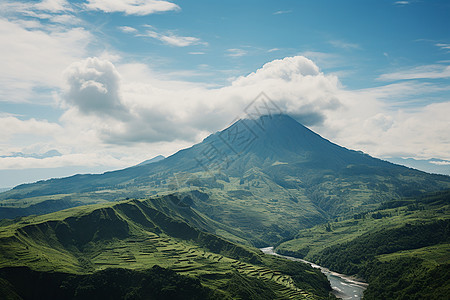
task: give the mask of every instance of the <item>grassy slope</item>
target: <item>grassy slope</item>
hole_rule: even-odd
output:
[[[161,195],[173,193],[174,191],[187,192],[199,190],[203,192],[202,196],[197,194],[192,196],[196,210],[221,223],[240,230],[246,233],[245,239],[257,246],[262,246],[273,243],[291,236],[296,230],[316,224],[325,220],[323,213],[319,213],[312,203],[305,195],[304,189],[287,189],[280,186],[259,170],[250,170],[244,178],[232,177],[217,173],[213,177],[208,173],[197,172],[194,176],[183,174],[170,177],[163,186],[156,186],[151,180],[141,183],[127,182],[122,186],[102,189],[95,192],[91,192],[45,196],[38,196],[27,198],[2,200],[0,210],[0,218],[13,218],[21,214],[39,214],[46,211],[55,211],[72,206],[105,202],[129,197],[138,198],[148,197],[157,194]],[[178,182],[179,186],[171,183]],[[62,204],[57,207],[56,203]]]
[[[217,171],[212,173],[207,172],[167,174],[157,174],[138,179],[131,179],[118,185],[108,185],[93,191],[45,196],[28,197],[26,190],[37,188],[31,186],[15,191],[17,199],[12,198],[1,200],[0,218],[12,218],[21,214],[40,214],[78,205],[114,201],[128,197],[140,198],[182,191],[187,192],[199,189],[204,194],[198,197],[193,196],[193,207],[210,218],[246,233],[245,237],[241,237],[257,246],[271,245],[293,237],[299,229],[308,228],[339,216],[346,216],[375,209],[383,201],[389,199],[397,199],[413,188],[424,191],[442,188],[448,185],[448,178],[436,176],[431,183],[426,183],[426,176],[417,171],[399,172],[394,168],[393,174],[376,171],[359,170],[354,166],[349,166],[340,171],[326,170],[306,170],[307,166],[278,162],[263,168],[251,168],[239,177],[233,177]],[[369,176],[362,175],[365,171],[376,173]]]
[[[446,296],[450,288],[450,280],[448,276],[450,261],[450,191],[440,193],[430,194],[421,197],[388,202],[383,204],[380,210],[365,214],[355,214],[354,218],[317,226],[311,229],[300,231],[297,239],[283,243],[277,247],[277,251],[285,254],[303,257],[340,272],[351,274],[358,274],[368,280],[369,287],[365,294],[365,299],[438,299]]]
[[[321,273],[303,264],[297,264],[262,254],[259,250],[237,245],[211,234],[203,232],[187,224],[202,223],[205,228],[209,226],[210,220],[204,219],[189,207],[172,198],[166,197],[143,201],[131,200],[113,204],[101,204],[70,209],[47,215],[26,217],[17,222],[3,225],[0,229],[0,270],[12,267],[27,267],[36,272],[47,274],[61,273],[82,276],[89,274],[97,274],[112,267],[137,271],[149,269],[155,265],[175,271],[177,274],[199,279],[202,285],[214,291],[216,296],[226,298],[245,297],[246,293],[255,293],[254,297],[262,299],[262,295],[269,292],[277,297],[289,299],[328,298],[328,283]],[[261,289],[258,295],[258,285]]]
[[[0,195],[0,218],[12,218],[20,215],[39,214],[59,210],[70,206],[119,200],[127,197],[140,198],[182,190],[199,189],[209,194],[209,199],[193,199],[197,210],[215,220],[248,233],[255,246],[271,245],[292,237],[298,230],[314,226],[327,220],[375,209],[381,202],[424,192],[430,192],[450,188],[450,177],[429,174],[386,162],[361,153],[343,148],[320,137],[288,116],[267,116],[254,121],[239,121],[227,129],[209,136],[203,142],[181,151],[159,162],[96,175],[78,175],[66,178],[54,179],[17,187]]]

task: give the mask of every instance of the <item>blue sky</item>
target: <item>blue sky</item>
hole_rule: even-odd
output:
[[[209,134],[228,126],[260,92],[264,92],[287,113],[328,139],[349,148],[361,150],[378,157],[397,157],[421,159],[437,158],[436,165],[449,167],[450,155],[450,92],[450,1],[157,1],[153,0],[13,1],[7,0],[0,3],[0,53],[2,60],[0,75],[0,188],[25,182],[82,172],[99,172],[129,166],[159,154],[167,155],[200,141]]]

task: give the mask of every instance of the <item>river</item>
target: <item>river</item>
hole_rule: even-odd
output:
[[[266,248],[262,248],[260,249],[263,253],[283,257],[293,261],[298,261],[306,263],[310,265],[314,268],[319,268],[327,277],[333,290],[332,292],[337,298],[344,299],[362,299],[363,293],[369,284],[357,281],[352,277],[337,273],[332,271],[328,269],[305,260],[288,256],[280,255],[274,252],[273,247],[268,247]]]

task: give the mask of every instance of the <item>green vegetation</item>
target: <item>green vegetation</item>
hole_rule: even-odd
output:
[[[241,232],[238,237],[258,247],[276,244],[293,238],[299,230],[340,218],[361,214],[377,209],[380,203],[426,192],[437,191],[450,188],[450,177],[428,174],[373,158],[363,153],[346,149],[324,139],[287,116],[264,116],[258,121],[239,121],[229,128],[208,137],[201,143],[177,153],[161,161],[97,175],[80,175],[19,186],[0,195],[0,218],[13,218],[26,215],[54,212],[68,207],[134,198],[140,199],[177,192],[192,193],[190,206],[209,218]],[[218,234],[228,239],[229,230],[218,230]]]
[[[365,293],[365,299],[444,299],[448,296],[450,288],[450,278],[449,274],[450,260],[450,191],[382,203],[380,210],[354,215],[353,219],[333,222],[302,231],[298,235],[298,239],[281,244],[277,249],[279,253],[301,256],[336,271],[348,274],[356,274],[368,280],[369,286]]]
[[[99,295],[114,295],[115,300],[121,298],[140,299],[151,287],[162,299],[186,296],[190,299],[230,299],[234,298],[253,299],[263,299],[268,296],[283,299],[328,299],[330,287],[324,275],[308,266],[263,254],[257,249],[235,244],[215,235],[200,230],[189,224],[202,224],[203,228],[215,229],[217,224],[197,213],[186,204],[189,200],[180,195],[143,200],[128,200],[113,204],[100,204],[74,208],[46,215],[25,217],[13,222],[6,222],[0,229],[0,279],[4,283],[0,297],[19,296],[25,299],[32,297],[21,287],[33,278],[38,278],[30,293],[39,293],[42,289],[48,291],[50,299],[95,297]],[[109,285],[114,285],[115,289],[106,291]]]
[[[186,285],[197,291],[201,287],[208,297],[261,299],[268,298],[328,298],[330,288],[322,273],[302,264],[266,256],[251,246],[276,246],[279,253],[305,258],[343,272],[358,274],[369,281],[368,297],[406,298],[420,295],[425,298],[443,294],[449,286],[444,267],[449,261],[448,251],[449,243],[450,177],[430,174],[389,163],[356,151],[349,150],[327,141],[286,115],[264,116],[256,121],[239,121],[226,130],[211,135],[202,142],[160,161],[97,175],[80,175],[19,186],[0,195],[0,229],[0,268],[48,275],[75,276],[74,285],[67,285],[67,293],[75,295],[100,277],[112,283],[125,274],[151,280],[163,274],[168,287],[175,276],[187,276]],[[17,283],[5,275],[0,280],[0,292],[18,298]],[[132,285],[116,293],[137,299],[146,286]],[[425,287],[434,276],[440,284],[432,293]],[[391,285],[394,274],[402,280],[396,285]],[[157,273],[148,272],[155,265],[161,267]],[[411,260],[405,271],[399,271]]]
[[[368,263],[364,270],[364,275],[368,280],[370,284],[364,294],[364,299],[439,299],[447,299],[450,292],[450,265],[448,262],[448,253],[447,256],[447,263],[431,266],[427,265],[421,258],[407,256],[386,262],[381,262],[373,260]]]
[[[13,299],[18,296],[23,299],[34,299],[38,297],[42,299],[153,299],[214,299],[216,295],[213,291],[202,286],[198,279],[180,275],[169,269],[165,269],[156,265],[151,268],[143,270],[135,270],[111,268],[89,274],[52,273],[35,271],[25,267],[0,269],[0,276],[8,278],[9,283],[8,290],[1,294],[2,299]]]
[[[379,255],[395,253],[402,250],[415,249],[442,243],[450,243],[450,220],[443,220],[425,224],[416,224],[412,225],[408,223],[404,226],[398,228],[378,230],[374,232],[368,232],[349,242],[339,245],[331,246],[323,250],[316,256],[312,258],[321,265],[325,265],[336,271],[348,274],[353,274],[360,273],[363,268],[365,262],[373,260]]]

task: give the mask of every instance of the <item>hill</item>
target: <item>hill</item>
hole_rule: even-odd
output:
[[[384,202],[380,205],[379,209],[361,214],[355,214],[352,218],[339,220],[298,232],[295,239],[283,243],[277,247],[277,252],[284,254],[305,258],[336,271],[348,274],[357,274],[369,282],[369,286],[364,295],[364,299],[444,299],[448,296],[450,288],[450,278],[448,272],[450,265],[450,190],[441,192],[428,194],[417,197]]]
[[[214,220],[248,234],[250,242],[258,246],[264,246],[291,238],[297,231],[341,217],[374,210],[384,201],[450,188],[450,176],[428,174],[374,158],[366,154],[341,147],[319,136],[287,115],[267,115],[254,120],[246,119],[238,121],[224,130],[211,135],[202,142],[160,161],[97,175],[78,175],[66,178],[49,180],[17,187],[0,195],[0,218],[11,218],[24,215],[46,213],[77,205],[101,203],[129,198],[142,198],[182,191],[198,190],[202,193],[192,197],[192,207]]]
[[[25,217],[15,221],[4,221],[0,226],[0,297],[32,299],[38,295],[47,299],[92,299],[108,297],[112,299],[136,299],[147,298],[152,295],[159,299],[233,299],[237,298],[270,299],[328,299],[330,287],[323,274],[305,264],[293,262],[265,255],[257,249],[235,244],[213,234],[200,230],[199,227],[210,228],[215,226],[212,221],[195,212],[190,206],[178,204],[188,202],[177,196],[167,196],[143,201],[130,200],[113,203],[78,207],[46,215]]]

